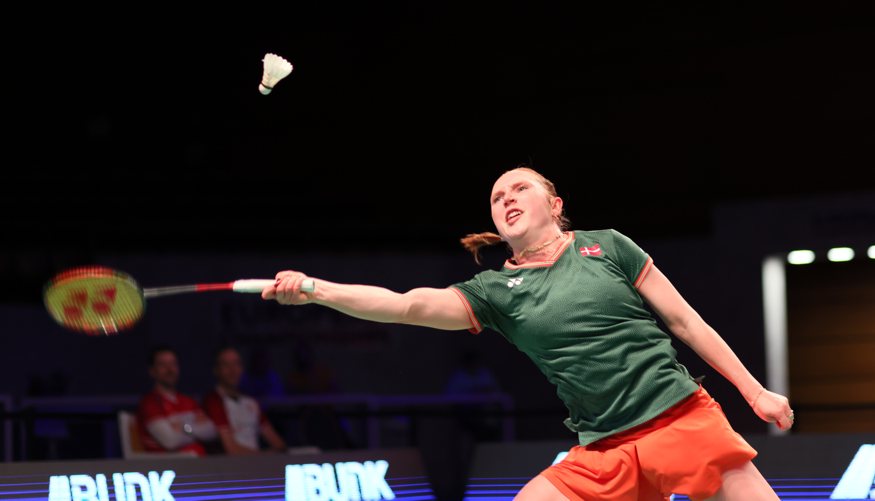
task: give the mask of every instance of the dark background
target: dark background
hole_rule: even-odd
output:
[[[340,244],[355,252],[395,248],[455,251],[459,235],[492,228],[486,201],[493,181],[501,172],[526,161],[555,181],[577,228],[617,227],[640,239],[708,234],[710,209],[718,202],[871,189],[875,125],[875,27],[871,2],[710,3],[694,6],[588,2],[571,9],[549,4],[504,3],[491,6],[434,2],[331,3],[308,2],[188,11],[55,8],[10,15],[6,44],[6,154],[1,196],[6,253],[27,250],[78,253],[105,250],[251,250],[328,249]],[[266,98],[257,92],[264,53],[276,52],[293,62],[295,71]]]
[[[573,8],[545,2],[464,3],[397,1],[211,5],[21,6],[4,13],[0,38],[4,69],[2,83],[3,156],[0,191],[0,396],[139,394],[148,388],[144,354],[157,342],[174,344],[182,362],[181,390],[200,395],[212,385],[210,353],[221,343],[234,342],[249,356],[267,350],[277,371],[288,372],[302,339],[314,343],[317,358],[335,370],[342,390],[354,393],[439,393],[463,354],[478,351],[517,406],[517,439],[574,439],[560,423],[566,412],[536,368],[496,333],[474,336],[358,322],[315,307],[287,309],[234,296],[182,298],[154,305],[135,331],[109,340],[80,337],[52,324],[41,305],[40,290],[53,274],[69,266],[96,263],[122,267],[147,286],[270,275],[283,267],[299,266],[314,276],[405,289],[420,285],[445,286],[479,271],[457,243],[461,235],[492,229],[487,202],[493,181],[504,171],[527,162],[556,183],[575,229],[616,228],[641,243],[694,307],[727,340],[758,379],[765,381],[760,264],[765,255],[805,247],[875,243],[875,21],[873,2],[705,2],[689,5],[636,2],[579,2]],[[403,416],[383,422],[404,438],[383,444],[420,446],[435,489],[442,495],[462,489],[472,444],[442,416],[416,424]],[[54,431],[28,430],[28,450],[15,441],[15,460],[104,456],[112,445],[96,445],[102,429],[73,420]],[[705,380],[738,431],[758,434],[767,430],[730,385],[677,340],[680,361]],[[267,97],[257,91],[265,52],[289,58],[296,70]],[[505,255],[497,248],[486,259],[496,267]]]
[[[309,2],[204,8],[197,12],[154,5],[117,8],[29,6],[4,15],[3,165],[0,180],[0,293],[5,385],[0,392],[20,396],[30,375],[67,374],[71,394],[138,393],[147,386],[143,357],[150,342],[171,340],[181,352],[185,390],[203,391],[210,379],[208,354],[219,340],[204,329],[177,337],[155,327],[215,304],[199,297],[152,310],[139,334],[114,340],[80,339],[49,325],[41,306],[40,289],[53,274],[69,266],[95,263],[126,265],[146,285],[273,273],[281,263],[308,263],[314,276],[402,287],[449,284],[478,271],[457,242],[465,233],[492,230],[487,198],[494,180],[504,171],[527,162],[556,183],[575,229],[616,228],[643,244],[694,307],[728,340],[759,379],[764,376],[759,265],[765,252],[787,251],[810,242],[756,223],[775,203],[827,196],[811,214],[811,228],[839,241],[848,227],[861,242],[875,233],[874,203],[842,214],[819,216],[843,199],[875,191],[875,15],[872,2],[709,2],[697,5],[584,2],[572,9],[549,4],[410,2]],[[399,328],[385,331],[328,315],[342,333],[322,343],[319,354],[338,364],[357,391],[435,392],[463,351],[477,346],[522,407],[563,412],[551,389],[517,351],[493,334],[486,340]],[[696,374],[707,373],[733,422],[741,431],[765,430],[731,388],[682,345],[680,358]],[[275,359],[289,359],[288,335],[211,325],[248,349],[271,348]],[[714,210],[741,203],[763,208],[722,213],[726,231],[756,227],[768,242],[740,257],[733,251],[753,244],[715,233]],[[268,97],[258,94],[263,55],[269,51],[288,58],[296,68]],[[238,302],[228,308],[256,309],[240,317],[276,319],[282,313]],[[349,342],[358,331],[370,344],[367,365]],[[535,437],[566,432],[552,414]],[[487,264],[499,264],[504,255],[496,248]]]

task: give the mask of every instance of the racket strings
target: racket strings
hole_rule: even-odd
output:
[[[145,303],[136,282],[125,275],[117,272],[108,273],[104,270],[92,268],[57,277],[47,288],[45,294],[46,306],[56,321],[69,328],[89,334],[113,334],[133,325],[143,315]]]

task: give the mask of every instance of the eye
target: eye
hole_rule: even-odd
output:
[[[496,203],[500,201],[503,198],[502,195],[498,195],[493,198],[492,203]]]
[[[522,191],[528,189],[528,186],[524,185],[520,185],[518,188],[518,191]]]

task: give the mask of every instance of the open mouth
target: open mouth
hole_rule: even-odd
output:
[[[521,216],[523,213],[521,210],[517,209],[513,209],[506,214],[506,221],[508,224],[512,224],[518,220]]]

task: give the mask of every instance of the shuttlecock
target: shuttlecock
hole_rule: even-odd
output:
[[[264,95],[268,95],[278,82],[290,74],[293,68],[292,64],[283,58],[275,54],[267,53],[263,59],[263,74],[261,82],[259,86],[259,91]]]

